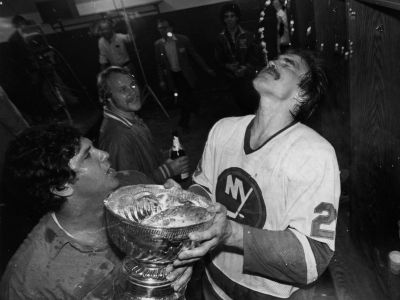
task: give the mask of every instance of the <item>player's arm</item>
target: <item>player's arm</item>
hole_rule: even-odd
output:
[[[300,233],[296,232],[292,229],[288,229],[283,231],[274,231],[244,226],[233,221],[229,221],[223,218],[222,210],[217,212],[213,227],[204,232],[191,234],[190,238],[194,241],[201,242],[201,246],[191,250],[182,252],[178,258],[183,262],[187,260],[192,261],[201,258],[206,253],[220,244],[233,248],[243,253],[244,257],[243,272],[250,274],[255,274],[295,285],[301,285],[308,284],[316,280],[324,271],[328,265],[333,253],[327,244],[309,238],[305,236],[299,239]]]
[[[282,231],[274,231],[258,229],[245,226],[243,229],[243,249],[244,257],[243,272],[271,278],[288,283],[298,285],[308,284],[316,280],[325,270],[333,256],[333,252],[326,243],[320,242],[303,236],[300,241],[298,236],[300,233],[292,231],[294,229],[289,229]]]

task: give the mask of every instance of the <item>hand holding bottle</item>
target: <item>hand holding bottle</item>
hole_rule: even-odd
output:
[[[189,160],[180,142],[179,137],[177,131],[172,132],[172,145],[170,153],[170,157],[171,161],[168,162],[169,166],[173,171],[175,180],[179,182],[185,180],[189,177]]]
[[[166,164],[168,164],[173,173],[173,176],[177,176],[185,173],[189,174],[190,167],[189,164],[189,158],[186,156],[182,156],[178,158],[173,160],[171,159],[167,159]]]

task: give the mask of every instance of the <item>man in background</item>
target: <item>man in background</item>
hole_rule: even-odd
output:
[[[139,87],[134,76],[130,74],[127,70],[119,67],[109,67],[98,75],[98,86],[100,101],[104,106],[104,118],[101,126],[99,140],[99,147],[109,153],[111,165],[118,170],[137,170],[147,175],[159,184],[163,183],[167,179],[189,171],[189,160],[187,155],[174,160],[168,159],[164,159],[154,140],[149,128],[136,113],[140,110],[142,105]]]
[[[157,28],[161,36],[155,43],[155,47],[156,61],[158,70],[159,82],[161,89],[173,93],[181,109],[180,121],[178,125],[185,130],[189,129],[191,113],[198,113],[199,107],[198,101],[193,95],[193,90],[195,86],[197,78],[194,70],[192,66],[192,61],[196,62],[208,75],[215,76],[214,71],[210,68],[196,51],[188,37],[180,34],[174,34],[171,22],[167,20],[159,19],[157,22]]]
[[[227,3],[221,8],[220,15],[220,19],[224,26],[223,30],[218,36],[215,51],[215,57],[222,75],[223,79],[228,85],[230,96],[233,99],[240,110],[240,114],[243,115],[254,113],[258,104],[258,97],[252,85],[252,80],[255,76],[257,69],[261,63],[261,56],[256,45],[254,35],[240,26],[241,13],[238,5],[233,3]]]
[[[108,19],[103,19],[98,24],[98,33],[101,35],[98,41],[99,55],[99,61],[101,70],[103,70],[109,66],[113,66],[126,67],[134,75],[134,66],[129,54],[128,49],[128,43],[130,42],[130,38],[128,34],[117,33],[114,31],[113,22]]]
[[[276,10],[276,12],[278,24],[277,33],[278,31],[278,53],[283,53],[287,51],[289,49],[290,45],[290,40],[289,27],[287,15],[286,10],[286,8],[284,4],[285,0],[274,0],[273,5]]]

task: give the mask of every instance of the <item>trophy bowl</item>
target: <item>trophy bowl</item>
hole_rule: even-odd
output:
[[[177,295],[170,286],[171,282],[166,279],[167,273],[165,268],[176,259],[180,251],[193,246],[188,236],[190,232],[201,231],[210,227],[213,221],[214,214],[207,211],[207,206],[212,205],[210,201],[196,194],[176,188],[167,189],[159,185],[134,185],[122,187],[113,192],[104,200],[108,233],[113,243],[127,255],[123,260],[122,271],[128,279],[124,289],[133,296],[128,299],[182,299],[183,295]]]

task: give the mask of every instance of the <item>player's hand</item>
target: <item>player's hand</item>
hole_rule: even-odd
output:
[[[183,156],[174,160],[170,159],[166,160],[168,161],[166,162],[172,171],[173,173],[172,175],[174,176],[179,175],[182,173],[188,172],[190,171],[189,160],[188,156]]]
[[[176,188],[181,189],[181,185],[172,179],[170,177],[169,180],[168,178],[164,184],[164,187],[167,189]]]
[[[168,275],[167,274],[167,279],[171,281],[172,281],[171,285],[175,292],[177,292],[183,289],[185,289],[191,277],[193,269],[193,266],[191,265],[176,267],[172,266],[174,265],[169,265],[166,270]]]
[[[216,214],[212,224],[210,228],[204,231],[193,232],[189,234],[189,237],[193,242],[197,246],[191,249],[186,249],[179,253],[178,259],[173,262],[174,266],[179,266],[192,263],[198,260],[205,255],[211,250],[220,244],[224,244],[229,238],[232,234],[232,226],[231,222],[227,218],[227,210],[222,204],[216,203],[211,206],[207,209],[211,212],[215,212]]]

